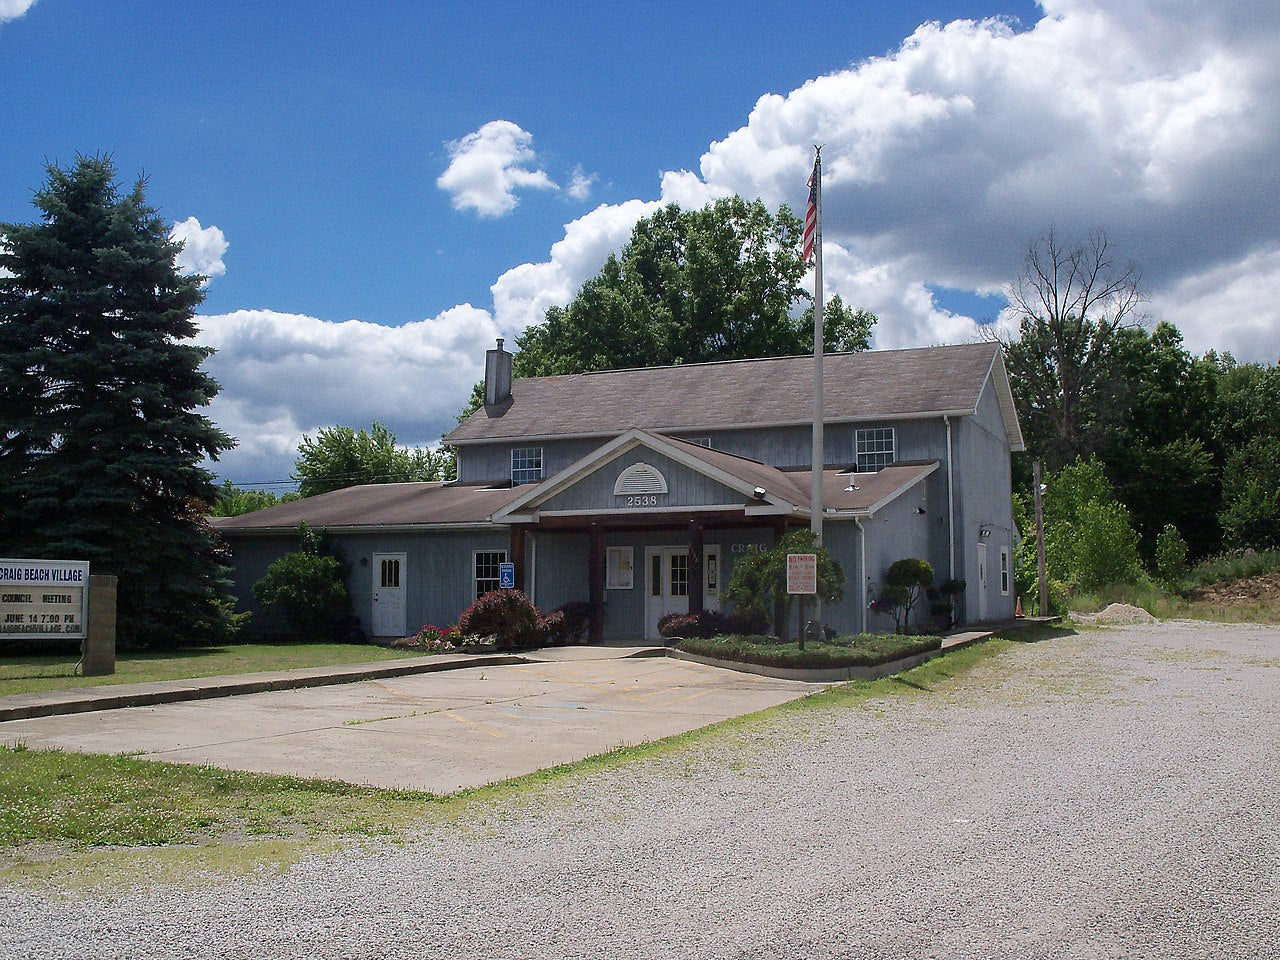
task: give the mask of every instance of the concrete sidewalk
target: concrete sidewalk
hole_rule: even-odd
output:
[[[126,684],[108,684],[72,689],[0,696],[0,722],[79,713],[350,683],[486,666],[582,660],[602,660],[664,655],[664,648],[648,646],[574,646],[526,651],[520,654],[447,654],[396,661],[379,661],[231,675]]]

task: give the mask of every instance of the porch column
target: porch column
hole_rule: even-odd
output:
[[[775,597],[773,613],[773,632],[775,636],[785,637],[786,625],[786,610],[784,597],[780,594]],[[785,520],[779,519],[773,526],[772,546],[777,547],[787,531],[787,525]]]
[[[604,636],[605,568],[605,554],[603,530],[598,522],[593,522],[589,529],[589,556],[588,560],[589,594],[591,609],[589,632],[590,643],[602,643]]]
[[[704,534],[702,521],[694,519],[689,523],[688,609],[690,615],[700,615],[704,609],[704,569],[703,565],[704,545]]]
[[[512,525],[510,529],[510,549],[509,556],[514,565],[515,589],[522,591],[526,590],[525,537],[525,528],[520,525]]]

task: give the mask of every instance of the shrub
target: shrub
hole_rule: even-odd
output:
[[[745,635],[756,635],[768,633],[770,627],[769,618],[762,610],[749,610],[738,611],[722,617],[721,630],[724,634]]]
[[[787,555],[791,553],[812,553],[818,556],[818,592],[823,603],[833,604],[842,600],[845,575],[840,565],[827,549],[816,545],[816,537],[810,529],[789,532],[770,550],[741,557],[735,562],[732,575],[723,595],[740,612],[754,612],[767,617],[775,602],[780,600],[784,606],[784,624],[789,622],[793,597],[786,593]]]
[[[302,639],[332,642],[349,639],[354,619],[349,594],[345,585],[344,566],[337,557],[303,550],[285,555],[272,563],[263,578],[253,585],[252,591],[257,601],[265,607],[278,607],[295,633]]]
[[[416,635],[393,642],[392,647],[419,649],[434,653],[450,652],[456,650],[462,643],[463,637],[457,627],[442,628],[434,625],[424,625]]]
[[[547,646],[560,646],[569,644],[567,619],[561,610],[557,610],[538,618],[537,626],[540,643]]]
[[[672,613],[663,616],[658,622],[658,631],[661,636],[668,639],[676,637],[702,637],[702,628],[697,615],[685,613]]]
[[[578,601],[564,604],[555,611],[563,615],[565,623],[565,644],[577,644],[583,640],[589,627],[592,611],[592,605],[588,602]]]
[[[1156,550],[1156,565],[1159,576],[1169,584],[1178,584],[1186,573],[1187,544],[1175,526],[1168,523],[1157,537]]]
[[[1106,502],[1094,500],[1082,505],[1079,511],[1080,530],[1072,545],[1071,566],[1074,582],[1079,590],[1092,590],[1111,584],[1136,581],[1142,574],[1138,551],[1138,539],[1130,522],[1127,510],[1117,502]]]
[[[463,634],[476,637],[494,637],[494,644],[497,649],[513,649],[535,645],[540,641],[539,613],[526,594],[520,591],[499,589],[486,593],[480,597],[460,616],[458,626]]]
[[[931,564],[918,558],[906,558],[893,562],[885,573],[883,584],[877,598],[887,600],[893,612],[897,632],[909,631],[909,619],[910,611],[921,595],[932,585],[934,574]]]

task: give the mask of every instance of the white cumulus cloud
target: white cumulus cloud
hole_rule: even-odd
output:
[[[1002,20],[923,24],[894,52],[809,81],[792,92],[760,96],[745,125],[710,144],[695,170],[671,170],[661,175],[660,200],[694,208],[730,193],[802,209],[814,142],[824,144],[824,233],[827,244],[827,291],[878,313],[877,346],[938,343],[980,335],[974,320],[940,307],[930,290],[944,288],[990,294],[1017,277],[1028,243],[1054,225],[1060,236],[1085,237],[1093,228],[1106,228],[1116,249],[1139,263],[1152,304],[1173,304],[1184,281],[1196,287],[1201,304],[1220,292],[1239,313],[1214,312],[1227,326],[1210,327],[1244,359],[1266,359],[1280,334],[1267,284],[1245,284],[1239,270],[1268,262],[1264,252],[1280,244],[1280,177],[1273,159],[1280,150],[1280,61],[1280,20],[1265,0],[1140,0],[1120,6],[1095,0],[1043,0],[1046,16],[1026,30]],[[562,304],[626,236],[627,226],[654,206],[636,201],[601,207],[567,225],[549,260],[509,269],[493,286],[495,316],[503,329],[517,332],[553,303]],[[1185,310],[1168,308],[1188,323],[1188,343],[1197,325]]]
[[[229,246],[222,231],[217,226],[202,227],[199,220],[189,216],[186,220],[173,224],[170,233],[170,239],[184,243],[183,249],[175,259],[179,269],[186,274],[214,277],[223,275],[226,269],[222,258]]]
[[[599,177],[595,174],[587,174],[579,164],[573,171],[570,183],[565,189],[566,194],[574,200],[584,200],[589,197],[593,186]]]
[[[199,317],[199,342],[217,349],[204,367],[223,387],[206,414],[240,442],[237,448],[225,454],[216,468],[218,475],[244,483],[288,479],[302,435],[337,424],[367,428],[375,419],[389,425],[403,445],[433,445],[453,424],[474,383],[483,378],[484,351],[492,347],[497,330],[488,312],[463,304],[431,318],[394,327],[355,320],[336,322],[267,310],[240,310],[228,314]]]
[[[516,124],[505,120],[494,120],[485,124],[475,131],[447,144],[451,164],[437,180],[437,185],[451,195],[453,207],[460,210],[472,210],[482,217],[499,217],[511,213],[519,203],[515,192],[520,189],[557,190],[557,186],[543,170],[536,168],[537,156],[532,146],[533,136]]]
[[[0,24],[20,17],[27,12],[36,0],[0,0]]]

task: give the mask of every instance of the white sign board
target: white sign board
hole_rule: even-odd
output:
[[[60,639],[84,639],[86,635],[88,604],[89,562],[83,561],[0,559],[0,638],[7,639],[55,638]]]
[[[817,593],[817,554],[787,554],[787,594],[804,594],[813,595]]]

